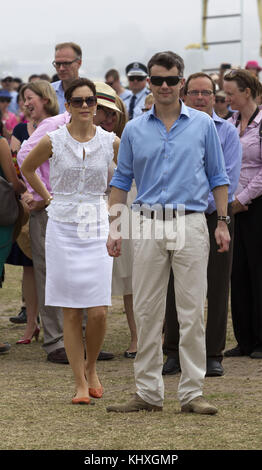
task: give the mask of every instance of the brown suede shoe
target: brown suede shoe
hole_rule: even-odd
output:
[[[124,405],[113,405],[109,406],[106,408],[108,412],[128,413],[129,412],[137,412],[141,410],[152,411],[162,411],[163,407],[150,404],[145,401],[136,394],[135,394],[134,398]]]
[[[54,363],[63,364],[69,364],[69,362],[66,353],[65,348],[59,348],[51,352],[47,355],[47,360]]]
[[[186,404],[181,407],[181,411],[184,412],[194,412],[200,414],[216,414],[218,410],[215,406],[209,404],[202,396],[198,396]]]

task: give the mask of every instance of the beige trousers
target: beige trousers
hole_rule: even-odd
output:
[[[63,332],[63,313],[61,307],[51,307],[45,305],[45,292],[46,274],[45,251],[45,242],[46,228],[48,217],[45,209],[38,211],[31,211],[29,224],[32,253],[37,289],[39,311],[40,311],[44,334],[44,340],[43,347],[47,354],[57,349],[64,347]]]
[[[138,395],[147,402],[161,407],[164,399],[164,384],[162,376],[163,357],[162,346],[162,333],[169,276],[171,265],[174,273],[176,303],[180,328],[180,336],[179,353],[181,368],[181,376],[178,388],[178,398],[182,406],[202,393],[203,385],[206,369],[204,310],[207,290],[207,267],[209,251],[209,236],[204,213],[193,213],[184,216],[184,228],[177,225],[177,218],[172,222],[167,222],[151,220],[141,217],[140,227],[143,231],[145,224],[151,224],[153,239],[138,239],[134,241],[133,290],[134,311],[138,337],[138,345],[136,358],[134,364],[135,379]],[[175,243],[165,231],[169,223],[174,224],[174,230],[178,235]],[[154,235],[156,233],[160,234],[158,240]]]

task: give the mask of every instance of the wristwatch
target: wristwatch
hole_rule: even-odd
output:
[[[217,219],[218,221],[222,221],[226,223],[228,225],[230,224],[231,220],[230,216],[218,216]]]

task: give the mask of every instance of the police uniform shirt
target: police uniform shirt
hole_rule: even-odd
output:
[[[143,113],[142,108],[143,110],[145,103],[145,99],[146,97],[150,92],[146,85],[145,88],[135,95],[136,97],[135,105],[134,107],[133,118],[135,118],[139,116]],[[129,111],[129,107],[131,99],[133,95],[133,93],[131,93],[131,94],[125,101],[126,106],[128,111]]]

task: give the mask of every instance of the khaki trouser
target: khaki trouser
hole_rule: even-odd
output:
[[[38,211],[33,211],[30,215],[30,220],[29,224],[31,245],[33,262],[36,281],[38,300],[38,305],[44,332],[44,342],[43,347],[47,353],[49,353],[64,346],[63,335],[63,316],[62,309],[58,307],[45,306],[45,291],[46,275],[45,252],[45,239],[47,220],[48,218],[45,209]]]
[[[136,358],[134,364],[135,378],[138,395],[147,402],[162,407],[164,396],[164,385],[162,375],[163,358],[162,345],[162,333],[165,310],[167,288],[171,266],[173,270],[175,281],[175,291],[180,332],[179,352],[181,368],[181,376],[178,388],[178,397],[182,406],[202,393],[203,385],[206,369],[204,310],[207,287],[207,266],[209,251],[209,236],[204,213],[193,213],[185,216],[185,239],[184,246],[177,246],[170,242],[170,237],[165,235],[160,239],[148,239],[134,240],[133,291],[134,311],[138,337],[138,345]],[[161,227],[165,227],[171,222],[153,221],[141,217],[141,229],[146,224],[151,223],[154,231]],[[182,241],[181,231],[176,225],[178,220],[174,218],[174,227]]]

